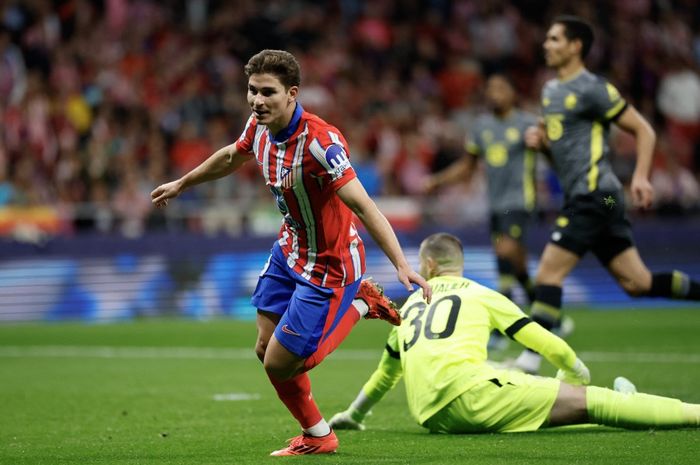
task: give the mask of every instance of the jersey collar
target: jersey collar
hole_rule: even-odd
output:
[[[562,83],[570,82],[574,80],[580,76],[586,71],[586,67],[581,67],[581,68],[571,75],[565,78],[558,78],[559,82]]]
[[[296,102],[296,106],[290,122],[288,126],[281,130],[275,136],[269,131],[269,138],[272,143],[280,143],[285,141],[289,139],[292,135],[298,129],[302,114],[304,110],[300,103]]]

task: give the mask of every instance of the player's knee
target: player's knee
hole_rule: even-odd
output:
[[[293,378],[297,373],[297,367],[284,364],[281,364],[273,360],[264,360],[263,365],[266,372],[269,376],[277,380],[284,381]]]
[[[254,349],[257,357],[261,362],[265,362],[264,361],[267,345],[267,343],[261,340],[257,340],[256,344]]]
[[[642,280],[634,279],[620,279],[619,282],[625,293],[631,297],[639,297],[647,295],[649,292],[649,286],[645,284]]]

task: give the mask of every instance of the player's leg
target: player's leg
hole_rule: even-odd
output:
[[[531,315],[532,319],[548,330],[552,330],[559,326],[561,321],[562,291],[562,285],[566,276],[570,273],[580,260],[580,255],[550,242],[546,245],[541,257],[536,277],[535,299],[531,307]],[[541,364],[542,356],[526,348],[515,361],[516,367],[528,373],[538,373]]]
[[[512,296],[513,289],[517,281],[516,277],[517,257],[517,242],[513,239],[503,234],[494,234],[492,242],[497,261],[498,281],[498,291],[502,294],[510,299]]]
[[[323,418],[311,394],[310,380],[307,373],[302,373],[295,376],[289,375],[302,370],[304,359],[293,354],[281,345],[273,333],[281,316],[272,313],[259,311],[257,320],[258,326],[258,339],[256,343],[256,353],[264,364],[269,378],[280,399],[298,422],[305,433],[319,429],[327,435],[330,431],[325,431]]]
[[[302,434],[290,440],[290,444],[284,448],[270,453],[275,456],[300,455],[314,453],[332,453],[337,449],[338,443],[337,438],[323,417],[312,395],[310,378],[304,369],[305,357],[299,356],[286,349],[273,334],[268,345],[264,365],[269,378],[280,399],[298,422],[302,430]]]
[[[525,292],[530,305],[534,299],[534,285],[531,280],[527,268],[527,252],[522,242],[526,228],[526,224],[530,217],[530,213],[523,211],[511,211],[507,213],[495,213],[491,215],[491,231],[492,245],[496,256],[498,276],[498,289],[500,293],[511,299],[514,287],[518,282]],[[508,347],[509,340],[497,330],[493,330],[489,339],[488,350],[502,350]]]
[[[632,429],[700,427],[700,405],[684,403],[676,399],[640,393],[624,393],[595,386],[572,386],[562,382],[559,393],[550,413],[550,420],[547,426],[554,426],[589,423]]]
[[[535,284],[530,275],[527,266],[527,250],[525,246],[522,242],[517,242],[517,249],[515,261],[516,265],[516,278],[526,295],[530,304],[534,303],[535,297]]]
[[[475,384],[422,424],[433,432],[450,433],[517,432],[536,431],[546,423],[558,393],[560,382],[553,378],[533,376],[510,370],[489,370],[485,375],[485,379]]]
[[[561,381],[557,397],[549,415],[547,426],[551,427],[564,425],[583,424],[589,422],[586,401],[586,387],[582,386],[574,386]]]
[[[268,344],[281,317],[281,314],[258,310],[256,319],[257,333],[257,337],[255,347],[255,352],[259,360],[263,362]]]
[[[495,253],[498,277],[498,291],[509,299],[512,299],[512,294],[516,281],[516,269],[515,256],[517,243],[513,239],[502,233],[492,233],[492,245]],[[508,347],[509,343],[508,339],[501,333],[494,328],[491,333],[488,343],[488,350],[493,351],[495,350],[500,351],[504,350]]]
[[[305,433],[309,432],[318,433],[319,427],[327,435],[318,439],[303,435],[292,440],[288,448],[273,452],[277,455],[332,452],[337,448],[337,438],[331,434],[311,394],[310,379],[306,373],[295,374],[303,371],[304,356],[296,354],[280,343],[279,334],[287,335],[300,334],[285,318],[297,287],[297,276],[289,270],[278,248],[273,248],[273,252],[262,271],[252,298],[252,303],[259,309],[257,319],[258,335],[255,350],[266,369],[268,376],[280,399],[299,423]]]
[[[265,367],[281,398],[299,421],[304,433],[293,439],[288,447],[274,452],[273,455],[295,455],[334,452],[338,445],[337,438],[321,415],[313,402],[308,381],[290,392],[280,380],[289,378],[301,372],[305,372],[317,365],[340,344],[361,317],[371,314],[372,318],[397,319],[396,323],[401,321],[389,299],[384,295],[376,284],[366,280],[358,281],[341,288],[323,288],[299,279],[287,311],[281,319],[268,345],[265,358]],[[303,373],[289,380],[307,379]],[[311,403],[314,409],[308,408]]]
[[[497,259],[499,278],[499,292],[510,298],[512,293],[512,288],[516,282],[521,285],[527,296],[529,303],[534,302],[534,284],[531,279],[527,267],[527,252],[524,245],[518,240],[507,235],[500,234],[494,239],[493,244]]]
[[[658,273],[651,273],[641,258],[632,238],[631,225],[622,204],[618,204],[612,209],[609,223],[606,227],[602,238],[593,245],[592,250],[600,262],[608,269],[628,295],[635,297],[643,296],[672,298],[690,300],[700,300],[700,283],[693,281],[684,273],[677,271]]]
[[[562,288],[564,280],[578,263],[581,257],[594,245],[600,241],[601,235],[607,230],[611,214],[618,214],[618,210],[612,211],[604,207],[600,195],[588,194],[576,196],[568,200],[564,206],[561,214],[556,220],[551,237],[542,254],[536,276],[535,301],[532,306],[531,313],[534,320],[547,329],[553,329],[562,324],[561,312]]]
[[[397,326],[401,324],[401,318],[394,303],[384,293],[382,288],[371,279],[363,279],[343,288],[335,289],[337,295],[331,304],[331,311],[324,327],[320,342],[315,352],[306,359],[304,365],[304,371],[309,370],[316,366],[339,346],[360,318],[371,319],[380,319],[388,322],[393,325]]]
[[[263,363],[269,378],[280,399],[304,429],[318,424],[322,417],[318,408],[310,395],[310,380],[306,373],[293,376],[296,372],[300,371],[303,366],[304,359],[293,354],[283,347],[275,337],[274,332],[282,316],[270,312],[258,311],[257,319],[258,335],[255,348],[257,356]]]
[[[368,307],[364,302],[355,298],[361,283],[359,280],[343,288],[333,289],[333,295],[328,304],[329,310],[320,336],[314,351],[304,360],[303,370],[308,371],[323,361],[325,357],[335,350],[350,332],[359,319],[367,313]]]
[[[607,266],[610,272],[615,278],[628,295],[635,297],[645,296],[652,297],[660,297],[691,300],[700,300],[700,283],[692,280],[685,273],[675,270],[671,272],[651,273],[642,260],[636,247],[630,247],[610,260]]]
[[[586,401],[589,421],[594,423],[631,429],[666,428],[700,427],[700,405],[685,403],[677,399],[641,393],[626,394],[608,389],[589,385],[586,389]]]
[[[508,298],[512,298],[512,290],[516,283],[520,282],[530,298],[532,287],[527,270],[525,247],[522,243],[526,228],[526,224],[530,217],[530,213],[523,211],[510,211],[506,213],[492,213],[490,217],[490,229],[492,244],[497,260],[498,282],[498,291]]]
[[[496,255],[502,257],[509,261],[512,266],[512,271],[515,278],[527,295],[528,303],[531,304],[534,300],[534,284],[529,274],[527,267],[527,250],[525,244],[525,240],[529,223],[533,220],[532,212],[524,210],[516,210],[504,215],[500,216],[500,222],[498,231],[505,240],[495,245]]]
[[[547,243],[541,257],[536,276],[535,299],[532,306],[531,312],[533,319],[547,329],[551,329],[557,325],[561,318],[562,287],[564,280],[579,262],[581,256],[569,250],[552,243]]]
[[[360,316],[351,306],[359,282],[344,288],[326,288],[314,285],[293,274],[296,284],[296,288],[290,300],[287,310],[280,320],[269,343],[265,356],[265,368],[281,399],[299,422],[303,433],[292,439],[288,447],[275,451],[271,455],[279,456],[334,452],[338,445],[337,438],[319,411],[311,393],[311,385],[306,371],[311,367],[304,364],[328,339],[336,328],[347,333]]]

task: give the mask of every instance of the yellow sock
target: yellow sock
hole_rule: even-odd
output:
[[[587,406],[590,422],[599,424],[633,429],[686,427],[691,426],[700,426],[700,405],[686,404],[677,399],[669,398],[641,393],[625,394],[608,389],[589,385],[586,390]]]

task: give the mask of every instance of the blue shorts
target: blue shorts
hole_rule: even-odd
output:
[[[268,261],[262,271],[252,298],[252,304],[259,310],[283,315],[274,332],[275,337],[288,350],[298,356],[306,358],[315,352],[320,344],[331,334],[350,307],[358,289],[361,279],[341,288],[328,288],[315,285],[304,279],[289,267],[279,245],[275,243]]]

